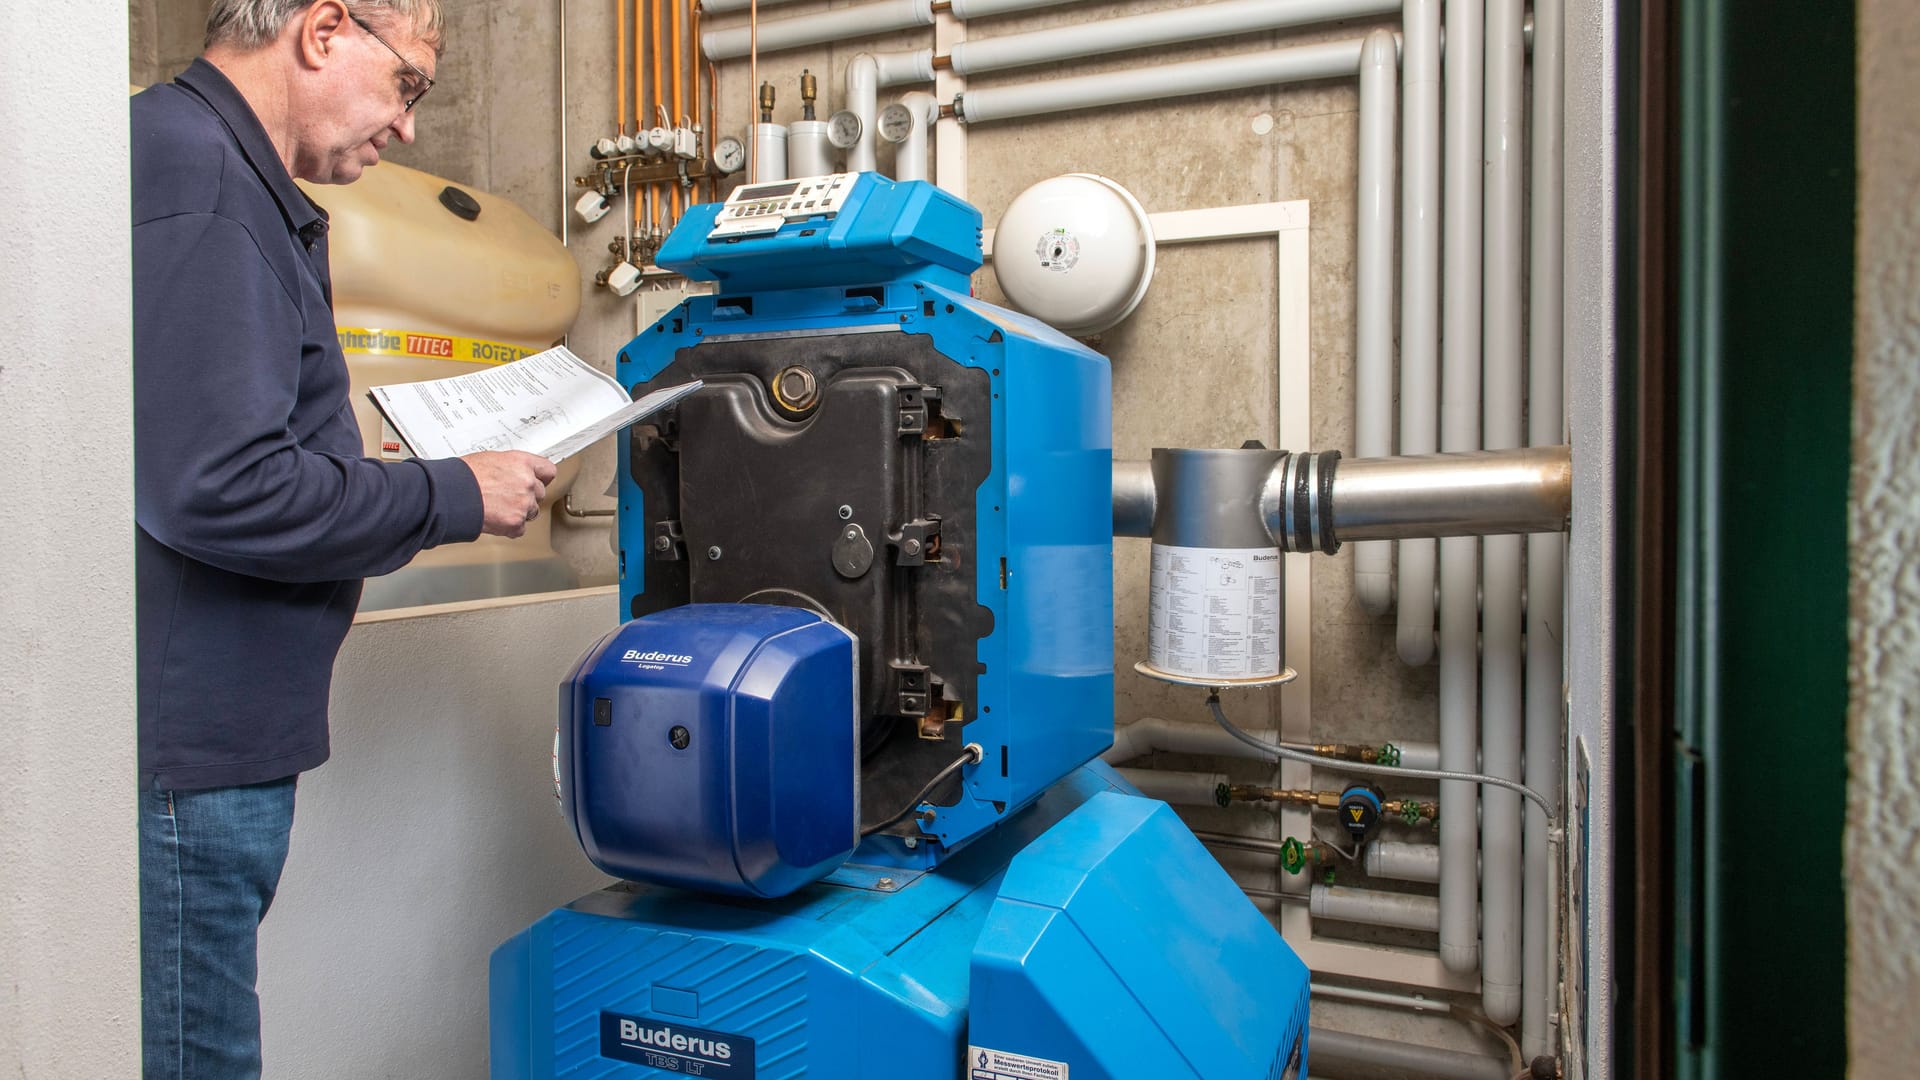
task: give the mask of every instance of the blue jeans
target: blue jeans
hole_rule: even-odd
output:
[[[293,777],[264,784],[220,789],[140,792],[139,818],[143,1059],[145,1080],[239,1080],[261,1076],[260,1017],[256,988],[258,927],[274,897],[288,850],[296,781]]]

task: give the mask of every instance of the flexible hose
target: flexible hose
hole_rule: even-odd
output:
[[[1271,744],[1255,737],[1236,726],[1224,715],[1217,692],[1209,694],[1207,705],[1217,723],[1238,740],[1271,756],[1353,773],[1470,782],[1496,786],[1516,792],[1537,804],[1543,811],[1551,828],[1556,819],[1552,809],[1542,796],[1524,785],[1498,777],[1482,774],[1373,765],[1318,755]]]

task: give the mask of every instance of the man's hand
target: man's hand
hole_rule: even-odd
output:
[[[521,451],[474,453],[463,457],[478,482],[483,502],[483,533],[516,538],[523,535],[527,524],[537,516],[539,501],[545,496],[547,484],[555,478],[557,470],[553,463],[539,456]]]

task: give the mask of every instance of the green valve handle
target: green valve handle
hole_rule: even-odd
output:
[[[1280,854],[1282,868],[1290,874],[1298,874],[1306,864],[1306,859],[1304,847],[1298,839],[1289,836],[1281,846]]]
[[[1229,784],[1221,783],[1214,788],[1214,798],[1217,806],[1223,808],[1230,806],[1231,802],[1231,790]]]
[[[1378,760],[1382,764],[1393,767],[1399,767],[1402,762],[1402,751],[1396,744],[1388,743],[1380,747]]]

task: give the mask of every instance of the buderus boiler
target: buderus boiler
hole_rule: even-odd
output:
[[[496,950],[491,969],[491,1071],[496,1080],[686,1076],[943,1080],[1262,1080],[1305,1074],[1308,986],[1305,967],[1169,808],[1139,796],[1095,758],[1111,741],[1113,714],[1112,502],[1109,370],[1104,358],[1042,324],[972,298],[968,276],[982,264],[980,214],[937,187],[862,172],[749,186],[690,213],[659,252],[658,264],[716,287],[672,311],[621,350],[618,375],[635,392],[701,379],[701,390],[627,433],[619,458],[622,625],[593,646],[559,689],[562,809],[590,860],[622,882],[553,912]]]

